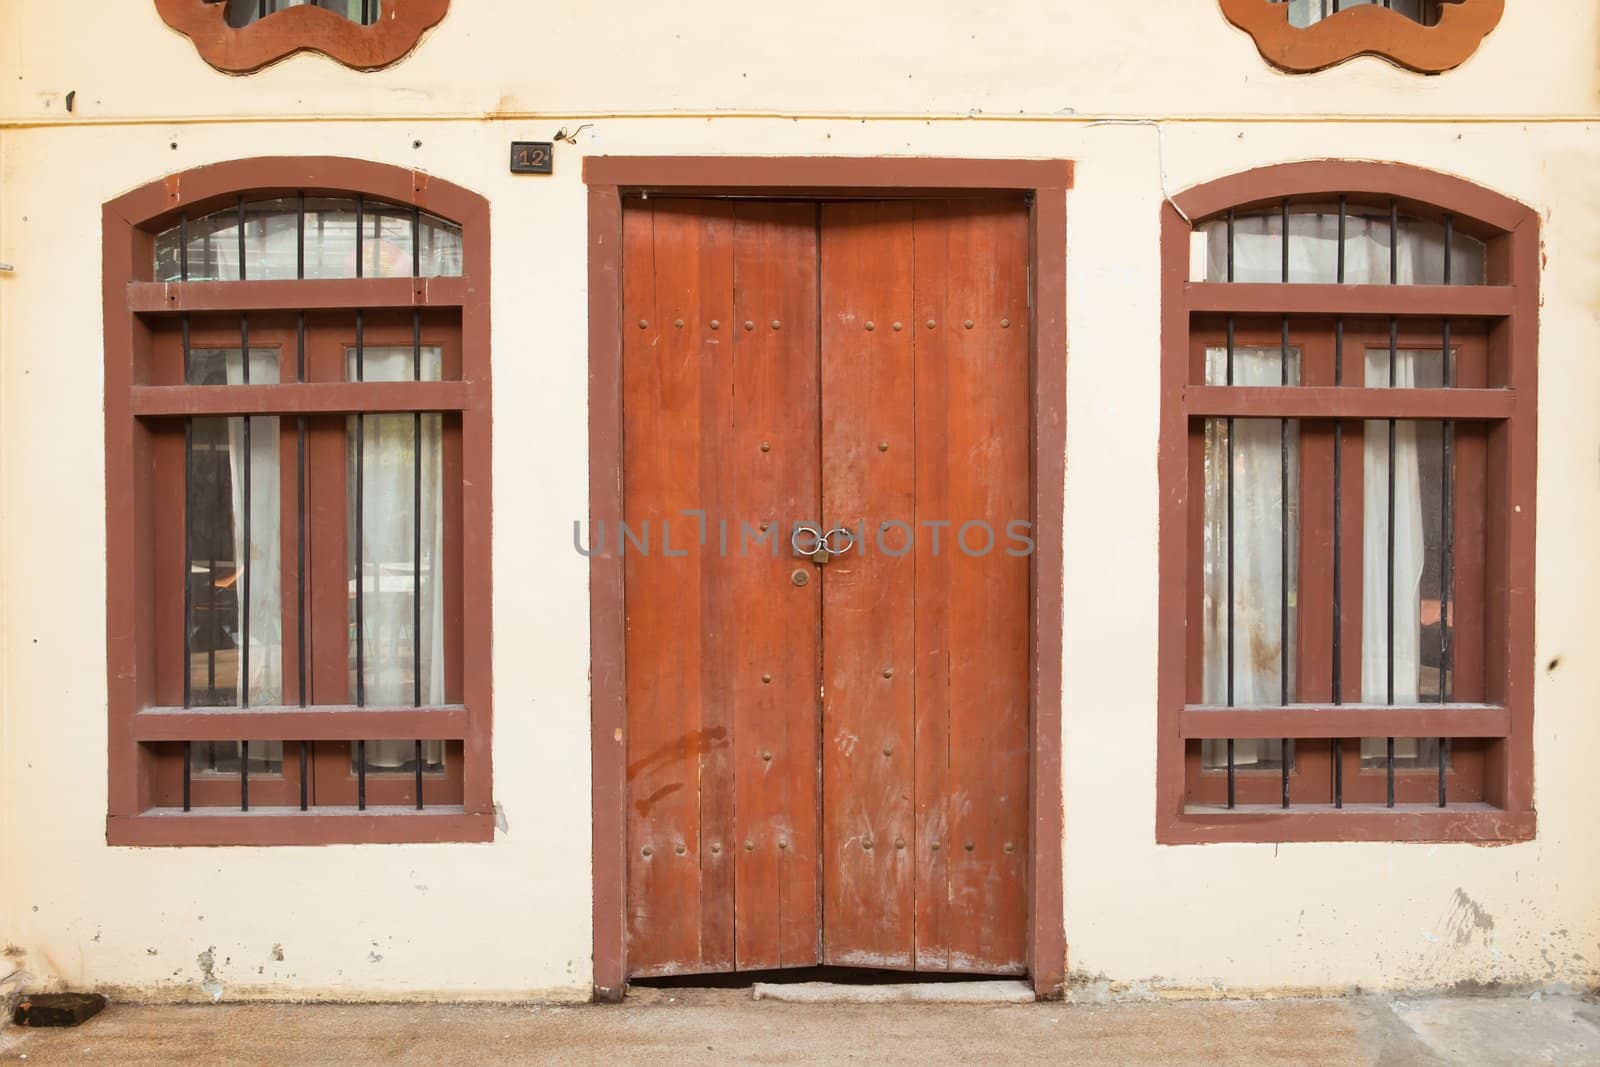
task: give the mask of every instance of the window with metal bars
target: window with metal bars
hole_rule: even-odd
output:
[[[340,159],[265,159],[216,165],[132,193],[106,206],[108,559],[112,736],[110,838],[113,843],[180,844],[486,839],[493,834],[489,757],[487,207],[481,198],[416,172]]]
[[[1192,189],[1167,206],[1163,224],[1164,292],[1161,717],[1159,834],[1162,840],[1514,839],[1531,835],[1532,543],[1538,221],[1529,209],[1457,180],[1395,165],[1324,162],[1270,168]]]

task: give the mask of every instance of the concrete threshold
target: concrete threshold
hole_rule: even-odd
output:
[[[824,982],[787,983],[755,983],[752,987],[752,999],[804,1004],[888,1004],[911,1003],[940,1004],[1025,1004],[1034,1002],[1035,996],[1030,986],[1022,981],[972,981],[883,984],[848,984]]]

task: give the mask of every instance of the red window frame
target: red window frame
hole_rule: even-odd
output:
[[[1189,189],[1161,208],[1162,356],[1157,816],[1159,843],[1319,841],[1521,841],[1534,837],[1532,725],[1539,219],[1531,208],[1461,180],[1398,164],[1318,161],[1265,167]],[[1332,425],[1344,423],[1343,470],[1362,470],[1360,419],[1451,420],[1458,427],[1454,526],[1458,559],[1455,592],[1457,682],[1451,703],[1393,707],[1334,702],[1331,694],[1332,600]],[[1215,707],[1201,703],[1199,603],[1203,436],[1207,418],[1300,419],[1300,603],[1296,691],[1287,707]],[[1191,238],[1206,221],[1294,201],[1336,201],[1343,195],[1352,203],[1394,204],[1407,216],[1442,220],[1486,243],[1487,285],[1254,284],[1190,280]],[[1343,385],[1332,382],[1333,324],[1346,322],[1346,364],[1380,322],[1385,348],[1391,316],[1400,324],[1399,347],[1439,348],[1443,319],[1453,324],[1452,349],[1459,352],[1455,387],[1447,389],[1369,389],[1347,370]],[[1204,385],[1205,352],[1231,316],[1237,345],[1280,345],[1285,316],[1301,358],[1301,384],[1281,388]],[[1205,738],[1290,738],[1301,742],[1287,787],[1279,775],[1239,775],[1235,809],[1217,808],[1219,783],[1200,767],[1199,746]],[[1358,739],[1383,736],[1452,738],[1446,807],[1433,799],[1438,773],[1396,776],[1396,805],[1386,804],[1387,774],[1362,771]],[[1346,649],[1360,649],[1362,515],[1360,475],[1347,473],[1342,484],[1341,638]],[[1341,671],[1344,694],[1360,691],[1359,655],[1346,653]],[[1331,804],[1334,742],[1340,743],[1343,806]],[[1285,787],[1293,797],[1287,810],[1277,803]]]
[[[103,206],[106,436],[109,765],[108,842],[114,845],[305,844],[492,840],[490,323],[488,203],[483,197],[415,170],[343,158],[271,157],[218,163],[153,182]],[[291,667],[297,641],[285,635],[285,707],[182,708],[183,598],[184,420],[193,416],[281,415],[284,471],[297,470],[295,423],[306,417],[309,483],[306,523],[329,549],[309,553],[307,625],[311,629],[309,695],[323,702],[300,705]],[[350,414],[439,413],[443,427],[446,703],[434,706],[349,706],[348,685],[345,570],[345,420]],[[461,276],[168,282],[154,281],[154,238],[168,228],[247,200],[303,195],[361,197],[414,208],[461,226]],[[304,382],[284,362],[280,384],[190,386],[173,369],[176,319],[187,316],[193,345],[240,343],[228,324],[249,313],[252,350],[264,344],[294,353],[297,312],[308,320]],[[192,777],[191,811],[177,807],[184,741],[286,741],[282,777],[251,777],[251,809],[239,809],[239,779]],[[412,343],[413,314],[425,344],[442,348],[446,381],[344,382],[342,340],[360,310],[368,322],[366,344]],[[411,779],[368,774],[366,809],[357,808],[348,743],[364,738],[444,741],[446,771],[425,781],[420,811]],[[301,811],[295,742],[308,741],[317,799]],[[284,537],[285,582],[299,582],[295,537]],[[286,609],[286,629],[300,624]]]

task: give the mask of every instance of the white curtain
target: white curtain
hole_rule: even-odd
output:
[[[1234,601],[1234,704],[1277,704],[1280,698],[1280,624],[1277,616],[1280,496],[1277,420],[1235,420],[1234,464],[1235,550]],[[1421,458],[1415,423],[1400,421],[1395,433],[1394,702],[1411,703],[1419,698],[1421,675],[1421,588],[1425,559]],[[1371,420],[1364,426],[1362,702],[1388,703],[1388,422]],[[1345,284],[1441,284],[1444,279],[1444,240],[1441,226],[1402,218],[1397,251],[1391,258],[1391,223],[1387,215],[1345,214],[1344,277]],[[1207,703],[1226,703],[1227,591],[1226,434],[1219,419],[1206,430],[1205,695]],[[1292,213],[1289,228],[1289,282],[1335,283],[1339,278],[1340,218],[1336,211]],[[1233,281],[1275,284],[1283,280],[1283,221],[1280,212],[1236,218],[1233,228]],[[1280,379],[1278,349],[1235,348],[1233,382],[1238,385],[1276,385]],[[1481,284],[1484,273],[1482,244],[1457,234],[1452,244],[1451,281]],[[1206,224],[1208,281],[1228,280],[1228,224],[1220,219]],[[1394,365],[1394,387],[1417,387],[1420,363],[1440,358],[1436,352],[1399,350]],[[1363,385],[1389,387],[1389,350],[1383,347],[1363,353]],[[1237,765],[1276,757],[1278,741],[1235,743]],[[1208,350],[1208,384],[1223,384],[1224,349]],[[1415,759],[1420,754],[1414,739],[1396,739],[1396,758]],[[1386,754],[1385,738],[1363,740],[1364,759]],[[1207,747],[1206,765],[1220,763],[1221,742]]]
[[[1233,705],[1279,705],[1282,697],[1285,641],[1288,645],[1290,696],[1293,700],[1295,568],[1298,532],[1290,525],[1290,570],[1283,573],[1282,536],[1286,502],[1283,491],[1283,434],[1288,432],[1290,489],[1288,521],[1292,524],[1298,476],[1298,443],[1295,423],[1285,428],[1279,419],[1234,419],[1233,466],[1227,466],[1227,423],[1211,419],[1206,428],[1204,608],[1203,629],[1205,702],[1228,704],[1229,522],[1228,492],[1232,480],[1234,530],[1232,588],[1233,624]],[[1277,386],[1283,381],[1282,348],[1234,347],[1232,382],[1241,386]],[[1281,749],[1279,740],[1238,740],[1235,745],[1235,765],[1247,767],[1278,760]],[[1207,381],[1220,385],[1227,381],[1225,348],[1209,349]],[[1208,766],[1225,765],[1225,742],[1208,742],[1203,757]],[[1290,348],[1288,382],[1298,383],[1298,350]],[[1290,631],[1284,634],[1282,606],[1286,597],[1290,607]]]
[[[1426,555],[1422,495],[1421,458],[1414,421],[1395,421],[1394,458],[1393,703],[1416,703],[1419,697],[1421,670],[1421,586]],[[1362,702],[1372,704],[1390,703],[1388,635],[1390,622],[1388,597],[1389,477],[1389,422],[1374,420],[1364,423],[1364,471],[1362,648]],[[1390,352],[1386,349],[1369,349],[1365,361],[1365,385],[1372,389],[1390,386]],[[1394,388],[1416,388],[1418,364],[1424,353],[1397,350],[1394,365]],[[1387,739],[1362,739],[1363,760],[1387,755]],[[1414,759],[1418,756],[1416,739],[1396,739],[1396,758]]]
[[[364,502],[359,574],[352,573],[351,603],[357,581],[361,581],[363,617],[356,625],[363,643],[364,690],[367,704],[409,705],[414,701],[413,672],[418,674],[423,705],[444,703],[443,606],[442,426],[440,415],[422,415],[420,441],[412,414],[364,416],[361,472]],[[361,379],[367,381],[412,381],[414,353],[410,346],[366,346],[362,358]],[[369,769],[399,769],[416,758],[413,741],[383,738],[366,744]],[[421,454],[421,560],[415,559],[414,520],[417,492],[414,456]],[[439,380],[441,350],[432,346],[422,348],[422,379]],[[350,419],[350,493],[353,507],[355,488],[355,419]],[[424,743],[424,761],[430,765],[442,762],[443,742]],[[358,378],[354,349],[348,355],[350,381]],[[420,596],[421,631],[417,634],[414,601]]]
[[[247,459],[245,443],[246,417],[228,419],[229,455],[232,495],[234,558],[241,570],[234,583],[238,609],[235,636],[243,643],[248,615],[249,678],[236,671],[236,703],[240,706],[271,706],[283,703],[281,503],[279,451],[279,418],[270,416],[249,417],[250,439]],[[269,383],[278,381],[277,351],[271,348],[250,350],[250,382]],[[235,350],[225,355],[228,384],[243,384],[243,360]],[[244,494],[246,461],[250,472],[250,505],[247,523]],[[245,598],[243,568],[248,560],[249,596]]]
[[[1324,211],[1297,211],[1290,214],[1289,282],[1333,284],[1338,282],[1339,218],[1336,206]],[[1370,214],[1368,209],[1350,206],[1345,217],[1345,284],[1376,285],[1390,284],[1390,220],[1387,213]],[[1282,281],[1282,216],[1275,212],[1238,217],[1234,225],[1234,281],[1244,283],[1276,283]],[[1402,217],[1398,226],[1399,248],[1395,274],[1399,284],[1444,284],[1443,225]],[[1474,238],[1454,231],[1451,243],[1451,280],[1453,284],[1483,284],[1485,275],[1484,245]],[[1215,220],[1203,224],[1207,251],[1206,281],[1227,281],[1227,221]]]

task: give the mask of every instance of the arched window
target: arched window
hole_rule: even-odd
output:
[[[1460,65],[1475,52],[1483,38],[1497,26],[1504,12],[1504,0],[1219,0],[1226,19],[1252,36],[1263,57],[1279,68],[1296,74],[1318,71],[1362,55],[1378,56],[1422,74],[1437,74]]]
[[[154,844],[484,839],[492,835],[489,763],[487,208],[481,198],[413,171],[339,159],[257,159],[205,167],[112,201],[105,209],[109,648],[112,736],[110,838],[113,843]]]
[[[188,36],[207,63],[227,73],[249,74],[300,51],[316,51],[357,70],[376,70],[401,60],[416,47],[424,33],[444,19],[450,0],[154,0],[158,14],[173,29]]]
[[[1165,208],[1162,469],[1161,833],[1164,841],[1222,840],[1515,838],[1531,834],[1532,542],[1538,236],[1533,211],[1458,180],[1394,165],[1324,162],[1267,168],[1191,190]]]

